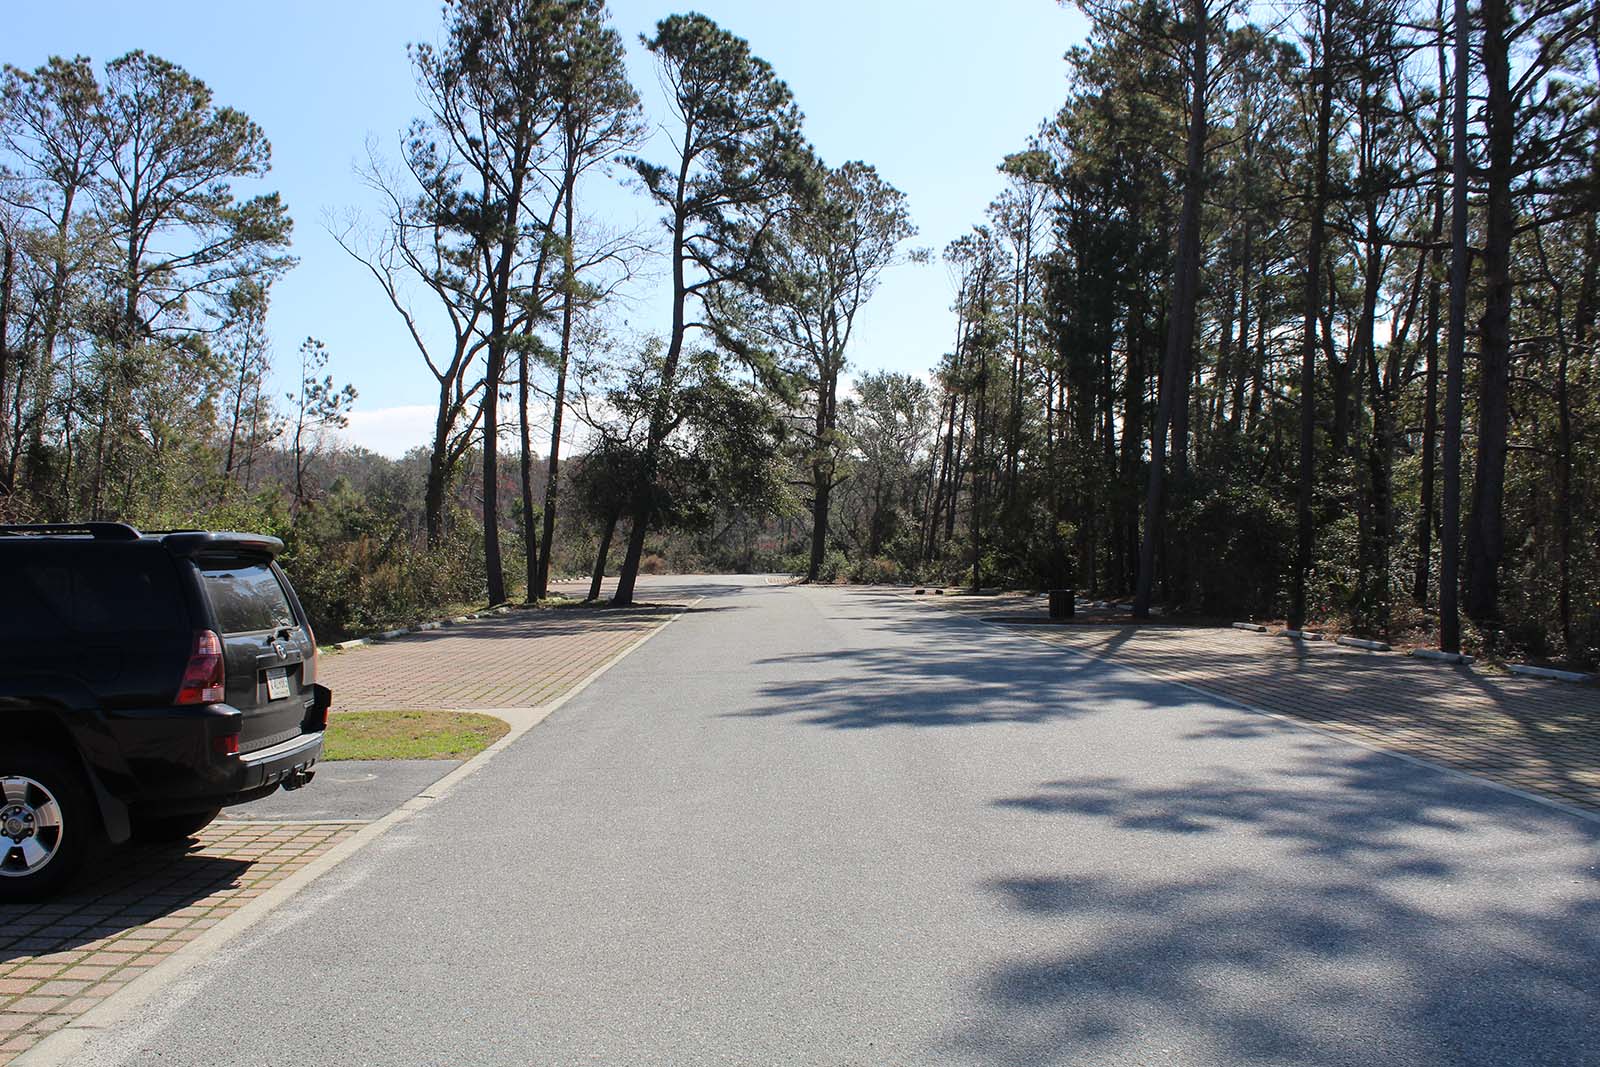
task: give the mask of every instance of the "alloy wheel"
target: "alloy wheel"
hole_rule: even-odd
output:
[[[0,777],[0,877],[29,877],[37,874],[59,854],[64,835],[64,829],[60,807],[53,793],[43,784],[31,778],[20,776]]]

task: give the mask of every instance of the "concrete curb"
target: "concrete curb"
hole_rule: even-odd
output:
[[[1474,657],[1460,654],[1428,649],[1413,649],[1408,654],[1411,658],[1456,665],[1471,665],[1474,661]]]
[[[71,1067],[88,1041],[101,1032],[117,1028],[180,978],[222,950],[310,884],[388,832],[447,795],[490,760],[581,693],[613,667],[706,598],[701,596],[613,656],[555,700],[532,709],[502,709],[486,712],[511,722],[509,733],[387,815],[368,824],[299,871],[281,881],[79,1017],[66,1024],[12,1062],[14,1067]]]
[[[1239,622],[1235,622],[1231,624],[1231,628],[1250,632],[1263,633],[1267,632],[1267,628],[1263,625],[1251,623]]]
[[[391,640],[411,634],[438,630],[450,626],[458,626],[473,621],[509,614],[518,609],[503,605],[498,607],[454,617],[420,622],[407,626],[319,647],[319,651],[344,651],[369,646],[379,641]]]
[[[1335,637],[1335,643],[1339,645],[1377,652],[1391,652],[1391,647],[1387,642],[1344,636]]]
[[[1280,632],[1281,636],[1293,639],[1308,641],[1323,641],[1323,636],[1321,633],[1303,630],[1285,629]]]
[[[1587,683],[1600,680],[1600,676],[1551,668],[1546,668],[1525,664],[1507,664],[1506,668],[1511,674],[1574,683]]]

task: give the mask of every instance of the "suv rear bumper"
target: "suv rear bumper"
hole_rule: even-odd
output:
[[[321,759],[323,748],[323,732],[308,733],[240,758],[244,783],[239,795],[223,801],[223,806],[247,801],[269,793],[281,785],[294,789],[307,780],[313,768]]]
[[[216,756],[207,766],[194,768],[190,777],[166,776],[159,790],[145,790],[131,802],[132,809],[140,815],[163,815],[243,804],[269,795],[284,785],[294,789],[305,783],[322,757],[323,733],[319,730],[305,733],[266,749],[244,755]]]
[[[266,796],[286,783],[293,789],[308,780],[310,771],[322,759],[323,733],[329,697],[327,689],[317,685],[299,733],[268,747],[240,754],[228,752],[222,743],[239,733],[241,714],[236,708],[223,704],[117,711],[108,715],[108,724],[126,758],[127,788],[107,787],[137,814],[152,816],[200,811],[239,804]]]

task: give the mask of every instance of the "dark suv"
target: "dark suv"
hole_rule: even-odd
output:
[[[189,531],[148,534],[115,522],[77,525],[0,526],[0,900],[37,896],[66,881],[99,839],[178,839],[195,833],[226,807],[306,784],[321,753],[330,693],[315,682],[316,644],[306,616],[275,558],[284,546],[275,538],[250,534]]]

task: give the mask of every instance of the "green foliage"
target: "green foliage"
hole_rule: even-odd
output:
[[[832,583],[849,578],[851,570],[851,564],[849,558],[843,551],[835,549],[825,553],[814,580],[825,583]],[[801,567],[801,572],[806,569]]]
[[[320,639],[325,642],[420,621],[449,605],[483,602],[486,576],[481,534],[463,521],[438,545],[430,548],[403,526],[395,512],[341,481],[315,507],[302,512],[295,524],[285,532],[286,550],[281,562],[291,577]]]
[[[210,88],[178,66],[139,50],[109,62],[97,118],[105,137],[103,197],[110,221],[103,234],[110,254],[107,269],[118,296],[116,342],[127,348],[162,327],[181,321],[197,299],[223,299],[234,280],[279,273],[293,262],[276,251],[288,244],[292,220],[275,192],[240,200],[233,195],[232,180],[262,177],[270,167],[270,146],[262,130],[237,109],[215,106]]]
[[[641,408],[638,477],[631,509],[633,526],[613,602],[630,603],[641,550],[651,525],[676,507],[691,515],[696,496],[670,484],[674,471],[696,470],[702,476],[736,468],[757,478],[705,483],[714,489],[762,494],[762,486],[780,484],[770,474],[776,449],[764,447],[775,433],[742,430],[766,399],[732,382],[721,353],[690,351],[685,344],[690,331],[706,326],[692,310],[697,305],[708,317],[726,292],[759,285],[763,244],[784,196],[804,174],[809,157],[800,134],[800,114],[785,83],[737,37],[700,14],[664,18],[644,44],[656,57],[671,113],[668,142],[678,155],[667,166],[636,158],[629,161],[645,190],[660,209],[671,244],[672,307],[670,332],[658,359],[648,353],[632,376],[644,388],[612,391],[614,402],[633,394],[650,398]],[[708,447],[672,445],[670,439],[695,415],[720,411],[736,418],[734,426],[701,423]],[[758,445],[756,454],[730,448],[731,434]]]
[[[1194,591],[1185,599],[1195,611],[1214,617],[1275,618],[1282,605],[1282,590],[1292,558],[1295,516],[1282,494],[1240,478],[1205,476],[1188,486],[1176,487],[1177,499],[1168,519],[1173,525],[1170,552],[1180,551]]]
[[[848,575],[851,582],[863,584],[891,584],[899,582],[901,575],[899,566],[894,560],[882,557],[858,560],[849,566]]]
[[[804,169],[807,161],[799,131],[800,115],[789,90],[766,61],[752,55],[748,43],[701,14],[672,15],[657,24],[655,36],[643,39],[646,48],[656,57],[667,88],[674,121],[686,133],[677,166],[663,166],[636,158],[629,161],[652,198],[697,233],[725,238],[721,242],[705,239],[686,246],[685,254],[715,277],[741,274],[740,251],[750,247],[749,233],[740,236],[744,209],[774,202]],[[687,168],[689,181],[680,185],[678,177]]]
[[[251,400],[219,406],[228,389],[256,392],[265,368],[258,346],[236,374],[227,328],[214,338],[212,323],[236,321],[246,303],[262,307],[271,282],[294,262],[284,254],[292,224],[276,193],[237,197],[232,183],[264,176],[271,152],[262,130],[236,109],[217,105],[206,84],[170,62],[137,50],[107,63],[101,80],[87,59],[52,59],[31,73],[7,66],[0,80],[0,167],[7,171],[0,237],[4,263],[0,358],[0,514],[39,519],[132,517],[173,512],[215,496],[216,471],[234,480],[240,435],[230,433],[226,449],[216,433],[218,421],[260,414]],[[247,452],[262,443],[257,433],[248,435]]]
[[[288,266],[289,216],[275,194],[236,195],[268,172],[266,135],[175,64],[135,51],[104,67],[59,58],[0,77],[4,313],[0,338],[0,518],[127,518],[145,525],[235,527],[275,533],[324,638],[395,625],[485,594],[485,546],[503,535],[496,508],[522,489],[479,449],[515,359],[599,402],[558,511],[549,485],[557,573],[588,570],[602,533],[615,529],[639,567],[814,570],[817,579],[1076,586],[1118,596],[1134,585],[1152,457],[1165,440],[1169,505],[1155,527],[1160,596],[1171,612],[1275,616],[1295,583],[1293,500],[1304,468],[1316,538],[1307,582],[1311,614],[1369,632],[1434,627],[1439,565],[1442,256],[1448,154],[1440,61],[1450,43],[1429,9],[1397,0],[1322,0],[1271,26],[1238,24],[1253,10],[1141,0],[1089,3],[1091,39],[1068,54],[1068,91],[1061,110],[999,167],[1003,188],[978,226],[946,247],[957,330],[929,377],[844,373],[854,317],[913,233],[904,197],[863,161],[828,168],[807,147],[791,91],[744,41],[698,13],[667,17],[647,40],[666,93],[664,160],[627,159],[671,243],[672,331],[609,365],[583,359],[552,308],[589,312],[604,304],[632,238],[585,250],[575,176],[638,143],[643,119],[602,0],[449,0],[444,44],[412,51],[428,117],[407,131],[398,186],[376,163],[369,175],[393,205],[383,238],[349,243],[406,323],[439,386],[439,431],[426,453],[394,464],[334,444],[354,392],[337,386],[312,341],[286,411],[272,404],[265,318],[272,283]],[[1482,248],[1469,286],[1464,425],[1479,449],[1464,470],[1479,604],[1468,640],[1491,652],[1588,664],[1600,661],[1600,282],[1600,213],[1594,185],[1600,81],[1588,8],[1525,11],[1504,65],[1472,70],[1475,87],[1518,72],[1508,132],[1494,106],[1472,112],[1471,230]],[[1182,191],[1202,187],[1199,301],[1177,297],[1175,248],[1196,263]],[[1198,99],[1209,109],[1197,173],[1179,162]],[[1312,219],[1323,208],[1322,291],[1306,292]],[[576,347],[622,350],[593,315],[581,314]],[[1205,11],[1211,82],[1199,98],[1193,37]],[[1487,64],[1492,33],[1483,17],[1472,23],[1474,61]],[[1310,336],[1314,394],[1302,396],[1301,344]],[[412,319],[410,291],[426,293],[434,323]],[[1310,413],[1310,466],[1299,459],[1300,411]],[[1325,87],[1333,126],[1323,139],[1313,118]],[[1173,413],[1170,439],[1155,435],[1160,398]],[[518,514],[536,519],[536,473]]]

